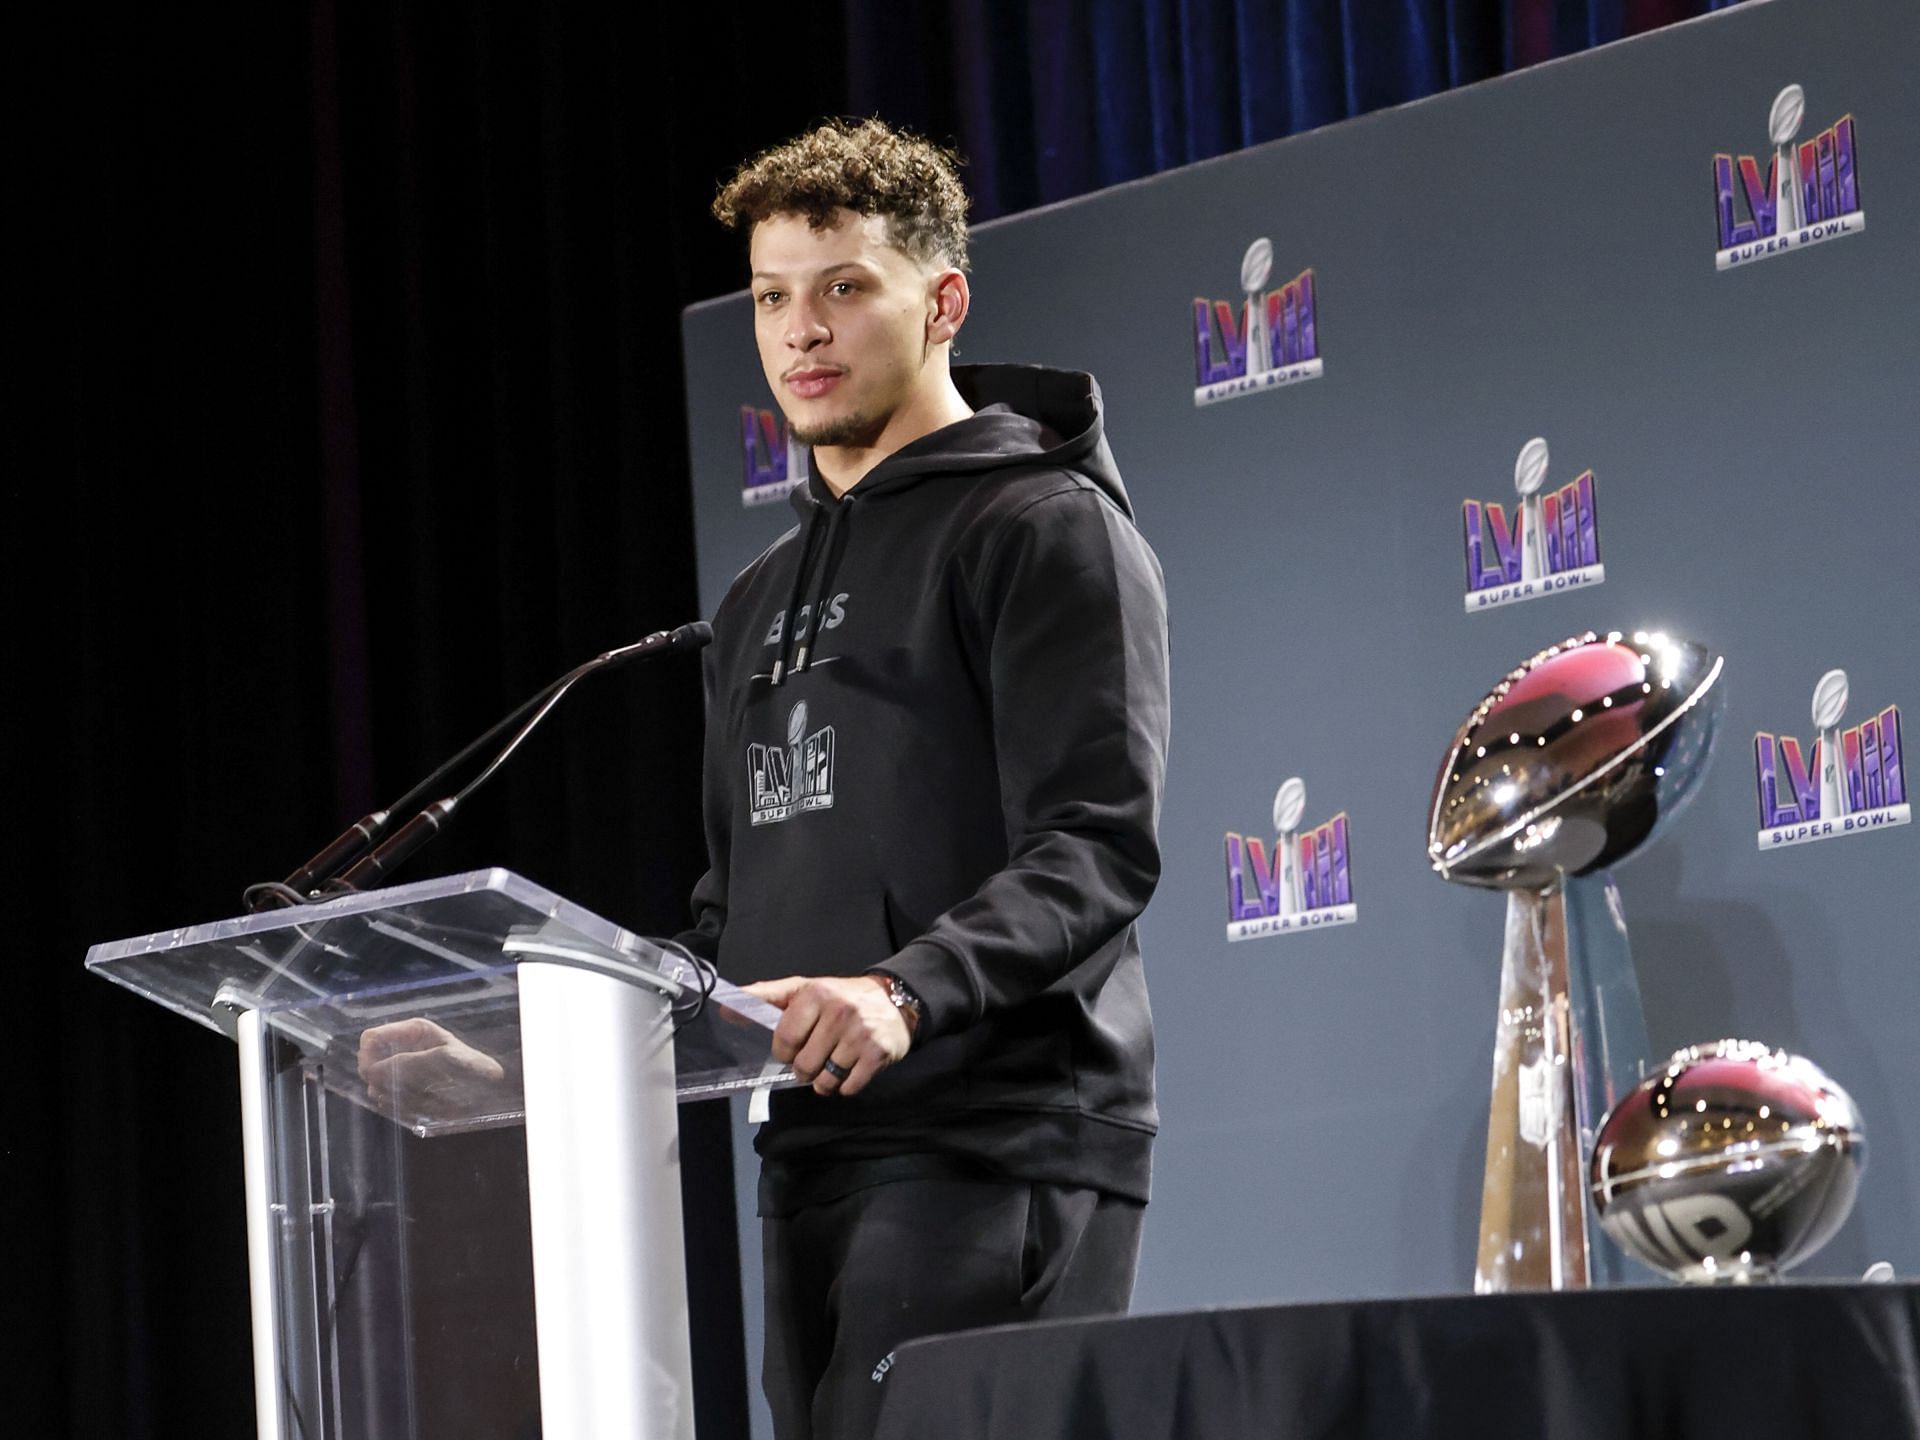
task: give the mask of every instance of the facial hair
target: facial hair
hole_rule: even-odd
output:
[[[884,422],[871,416],[856,414],[824,421],[808,429],[794,424],[789,431],[795,441],[809,446],[830,448],[837,447],[868,448],[877,442],[884,427]]]

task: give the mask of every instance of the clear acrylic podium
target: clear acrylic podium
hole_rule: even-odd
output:
[[[532,1440],[692,1440],[693,1424],[677,1136],[677,1100],[794,1083],[768,1056],[774,1009],[720,981],[702,1001],[700,977],[687,961],[505,870],[495,868],[93,947],[88,968],[238,1042],[256,1405],[261,1440]]]

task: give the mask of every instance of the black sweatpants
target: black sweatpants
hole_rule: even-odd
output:
[[[1124,1313],[1130,1303],[1144,1206],[1095,1191],[1009,1180],[943,1178],[896,1179],[762,1222],[766,1302],[764,1384],[778,1440],[868,1440],[874,1430],[895,1346],[926,1335],[1021,1321]]]

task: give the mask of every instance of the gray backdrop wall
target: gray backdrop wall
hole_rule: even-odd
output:
[[[1849,724],[1898,703],[1920,736],[1914,413],[1920,382],[1920,12],[1912,0],[1771,0],[1340,126],[980,228],[963,360],[1022,360],[1092,370],[1105,387],[1112,443],[1169,580],[1176,708],[1161,887],[1142,924],[1158,1029],[1162,1125],[1137,1308],[1444,1291],[1471,1284],[1503,901],[1438,881],[1423,855],[1425,812],[1439,758],[1467,710],[1506,668],[1579,629],[1666,627],[1725,654],[1727,703],[1719,747],[1693,808],[1619,873],[1655,1051],[1732,1034],[1805,1052],[1849,1089],[1866,1117],[1873,1155],[1854,1218],[1809,1270],[1854,1276],[1876,1258],[1920,1272],[1915,1199],[1920,1169],[1920,826],[1764,853],[1756,843],[1755,731],[1810,735],[1810,690],[1829,667],[1850,672]],[[792,522],[785,506],[743,504],[742,407],[769,408],[743,294],[693,308],[684,319],[702,592],[709,613],[735,571]],[[1787,84],[1805,88],[1804,142],[1850,114],[1859,199],[1870,228],[1721,271],[1714,156],[1769,158],[1768,109]],[[1604,584],[1467,614],[1462,501],[1512,501],[1515,455],[1536,434],[1550,441],[1552,486],[1594,472]],[[1349,816],[1356,924],[1229,945],[1223,835],[1272,836],[1274,787],[1297,774],[1307,785],[1306,824]],[[1241,255],[1257,236],[1273,241],[1272,287],[1313,269],[1321,376],[1202,407],[1195,404],[1194,298],[1238,301]]]

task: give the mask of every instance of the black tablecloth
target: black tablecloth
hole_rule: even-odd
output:
[[[1000,1328],[903,1344],[889,1375],[878,1439],[1098,1440],[1431,1440],[1435,1437],[1534,1440],[1920,1440],[1920,1285],[1788,1285],[1721,1289],[1617,1289],[1570,1293],[1447,1297],[1230,1309]]]

